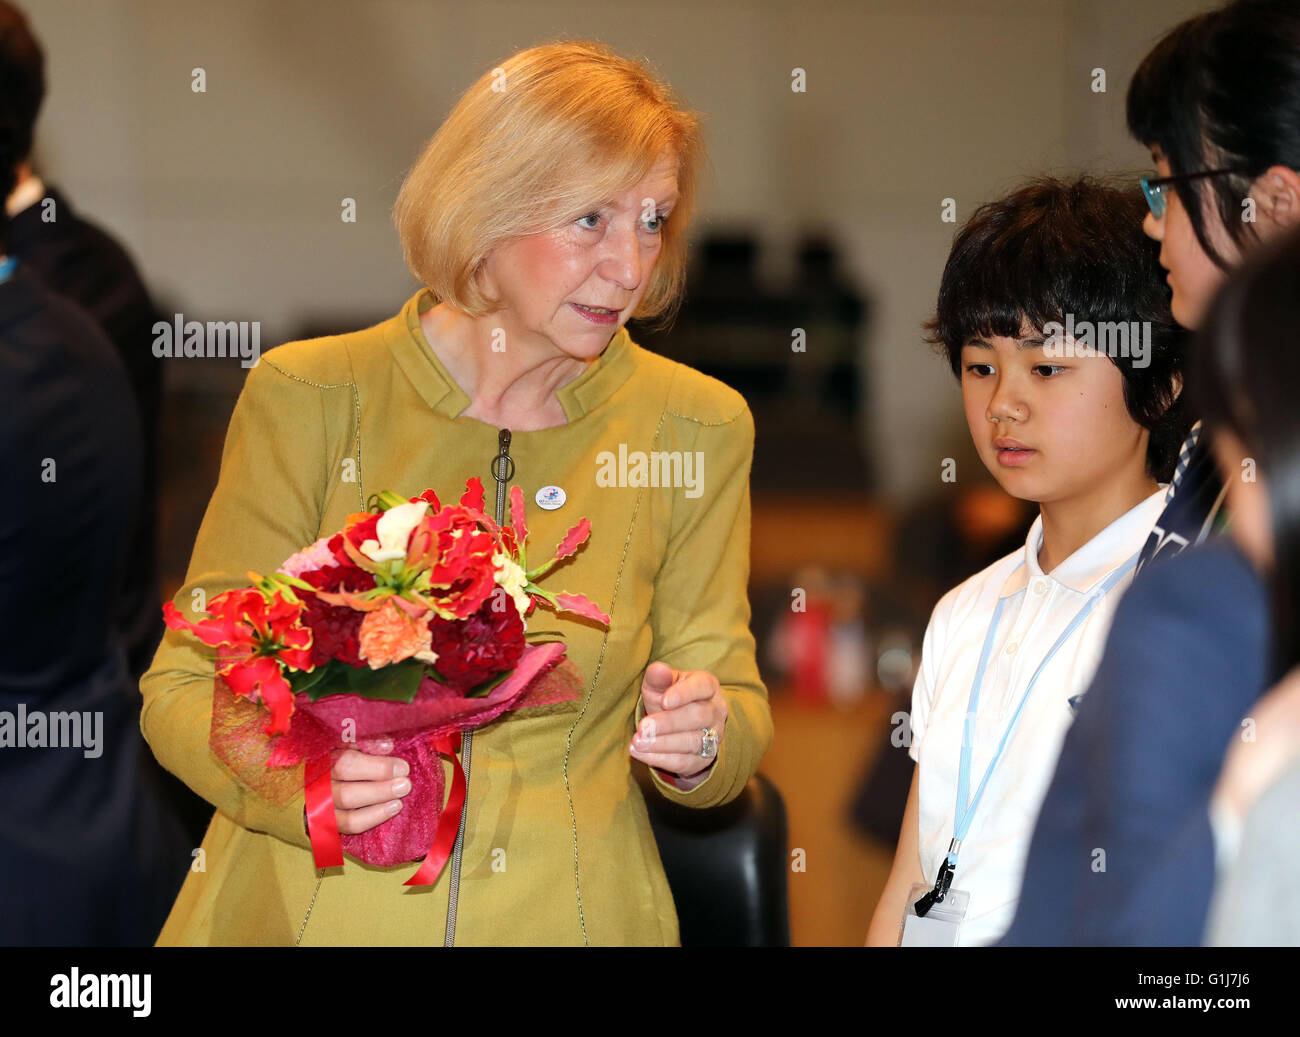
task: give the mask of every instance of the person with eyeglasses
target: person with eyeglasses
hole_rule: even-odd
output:
[[[1268,660],[1268,599],[1259,577],[1239,549],[1220,536],[1229,518],[1211,444],[1197,422],[1181,450],[1166,505],[1141,556],[1135,581],[1116,611],[1101,661],[1064,745],[1031,842],[1017,914],[1003,945],[1194,945],[1202,942],[1225,826],[1210,808],[1226,742],[1243,731],[1240,722],[1274,677]],[[1129,87],[1126,113],[1131,134],[1150,149],[1158,174],[1141,182],[1148,204],[1143,230],[1160,244],[1175,320],[1198,329],[1218,291],[1247,256],[1300,224],[1300,7],[1294,0],[1238,0],[1179,24],[1144,58]]]

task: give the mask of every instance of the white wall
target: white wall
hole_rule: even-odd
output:
[[[1186,0],[888,0],[784,3],[673,0],[637,5],[613,2],[443,2],[436,0],[31,0],[26,7],[47,51],[51,87],[37,135],[39,171],[69,191],[72,202],[125,238],[159,295],[208,318],[262,320],[264,348],[288,335],[308,312],[393,312],[416,287],[405,270],[389,213],[405,170],[464,87],[511,52],[546,39],[590,36],[649,59],[708,121],[714,175],[701,225],[754,227],[776,247],[811,223],[837,234],[848,266],[875,303],[867,353],[872,393],[866,428],[888,490],[902,499],[937,487],[940,460],[963,434],[956,386],[945,368],[919,341],[919,324],[930,310],[954,226],[940,222],[941,198],[956,198],[959,219],[1027,173],[1079,166],[1144,168],[1146,156],[1123,132],[1123,97],[1131,71],[1158,33],[1205,5]],[[342,224],[338,208],[345,195],[358,199],[358,223]],[[808,93],[792,94],[789,75],[795,66],[807,69]],[[1090,71],[1106,68],[1108,92],[1092,93]],[[190,71],[206,69],[207,93],[191,92]]]

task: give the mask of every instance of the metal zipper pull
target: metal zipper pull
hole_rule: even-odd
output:
[[[466,782],[465,797],[457,836],[453,849],[449,881],[448,912],[444,947],[454,946],[461,863],[469,803],[469,786],[473,730],[466,730],[462,736],[462,766]],[[498,525],[504,525],[507,488],[515,473],[514,461],[510,456],[511,432],[507,429],[500,429],[498,436],[498,453],[492,461],[492,474],[496,484],[495,519]]]
[[[509,453],[512,436],[508,429],[500,429],[498,437],[498,453],[492,463],[492,473],[496,483],[495,520],[499,526],[504,524],[507,488],[515,473],[514,462]]]

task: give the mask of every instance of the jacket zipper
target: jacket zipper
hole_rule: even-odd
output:
[[[457,837],[453,849],[449,881],[448,911],[444,947],[454,947],[461,864],[469,804],[469,787],[473,734],[473,730],[466,730],[462,737],[462,766],[466,781],[465,796]],[[511,432],[507,429],[500,429],[498,436],[498,453],[492,461],[492,474],[496,484],[495,519],[499,526],[504,524],[507,488],[515,473],[514,462],[510,455]]]

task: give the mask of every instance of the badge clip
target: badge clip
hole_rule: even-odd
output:
[[[956,864],[957,852],[960,846],[960,840],[953,839],[950,845],[949,851],[941,865],[933,889],[914,904],[916,914],[920,917],[925,917],[935,904],[943,902],[950,888]]]

